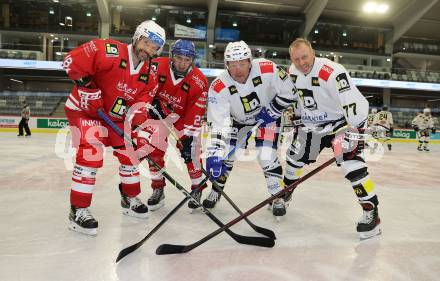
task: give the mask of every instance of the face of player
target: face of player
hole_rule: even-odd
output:
[[[137,59],[141,61],[145,61],[152,57],[156,54],[160,47],[144,37],[141,37],[135,44],[134,48],[134,52]]]
[[[292,62],[298,70],[304,74],[308,74],[311,70],[312,69],[315,57],[314,52],[310,47],[305,44],[302,44],[302,43],[290,49],[290,57]]]
[[[172,61],[173,59],[173,64],[175,68],[178,72],[182,72],[182,73],[186,72],[191,65],[192,63],[192,58],[180,55],[174,55]]]
[[[249,75],[251,66],[251,63],[249,59],[244,59],[246,60],[243,60],[227,62],[227,66],[230,76],[237,82],[243,84],[245,83]]]

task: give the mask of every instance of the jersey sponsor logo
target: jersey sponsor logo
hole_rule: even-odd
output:
[[[320,86],[319,79],[318,77],[312,77],[311,82],[313,87],[314,86]]]
[[[146,84],[148,84],[148,75],[144,73],[141,73],[139,76],[138,81],[140,81]]]
[[[206,84],[202,79],[195,75],[192,75],[191,78],[197,85],[199,88],[203,90],[204,89],[205,89]]]
[[[159,75],[159,83],[165,83],[166,79],[166,76]]]
[[[128,84],[120,81],[118,81],[117,86],[116,85],[117,90],[124,93],[125,97],[129,100],[133,100],[133,97],[130,95],[134,95],[133,96],[137,93],[137,88],[135,88],[133,89],[128,86]]]
[[[258,87],[257,86],[262,84],[262,81],[261,76],[259,76],[252,79],[252,80],[254,87]]]
[[[350,90],[350,85],[346,73],[340,73],[340,74],[336,76],[336,82],[337,88],[340,94],[341,93],[345,91]]]
[[[291,74],[290,73],[290,78],[292,81],[292,82],[296,83],[297,79],[297,75]]]
[[[280,79],[284,81],[284,79],[285,81],[287,77],[287,73],[281,66],[277,66],[278,71],[278,75]]]
[[[260,106],[260,101],[256,92],[253,92],[248,95],[244,97],[240,97],[244,110],[244,111],[246,114],[251,113],[258,109]]]
[[[319,72],[319,78],[324,79],[322,80],[328,81],[328,79],[334,70],[330,67],[324,64],[321,68]]]
[[[229,88],[230,94],[233,95],[233,94],[238,93],[238,91],[236,87],[237,86],[231,85]]]
[[[261,62],[259,63],[261,74],[268,73],[273,73],[273,63],[269,61],[264,61],[266,62]]]
[[[119,66],[120,68],[125,69],[126,69],[127,63],[127,61],[123,59],[121,59]]]
[[[220,80],[215,80],[212,84],[211,86],[215,92],[220,93],[225,87],[224,83]]]
[[[115,57],[119,56],[119,54],[117,44],[107,43],[105,44],[105,48],[106,56],[109,57]]]
[[[81,119],[81,126],[84,127],[89,127],[102,126],[100,120]]]
[[[73,61],[73,59],[70,54],[68,55],[64,58],[63,63],[62,65],[66,72],[67,73],[71,72],[70,71],[70,66]]]
[[[304,107],[310,110],[316,110],[317,108],[317,104],[313,96],[313,91],[306,89],[297,89],[298,94],[303,103]]]
[[[189,92],[189,88],[190,88],[189,84],[185,83],[183,83],[181,87],[182,90],[187,93]]]
[[[125,113],[127,109],[126,100],[120,97],[118,97],[115,102],[111,108],[110,113],[110,115],[117,117],[122,117]]]

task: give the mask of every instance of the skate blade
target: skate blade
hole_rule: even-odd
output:
[[[144,213],[137,213],[131,210],[123,209],[122,212],[122,214],[130,217],[133,217],[141,219],[147,219],[148,217],[148,212]]]
[[[382,233],[380,227],[376,227],[376,228],[370,231],[364,232],[359,233],[360,239],[361,241],[369,239],[379,235]]]
[[[191,208],[189,208],[190,212],[190,214],[204,213],[204,209],[202,207],[198,207],[193,209]]]
[[[163,207],[164,206],[164,202],[163,200],[158,203],[159,204],[153,205],[149,205],[147,204],[148,209],[151,211],[155,211]]]
[[[68,228],[70,230],[87,235],[92,236],[97,236],[97,228],[91,229],[84,228],[80,226],[73,222],[70,222]]]

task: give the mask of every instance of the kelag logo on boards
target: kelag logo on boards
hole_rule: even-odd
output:
[[[69,125],[68,120],[66,119],[43,119],[43,118],[37,120],[37,128],[45,128],[58,129],[63,128]]]

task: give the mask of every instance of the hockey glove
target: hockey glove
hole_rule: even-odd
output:
[[[434,128],[431,129],[433,135],[434,134],[436,133],[436,129]]]
[[[275,121],[280,117],[270,111],[270,108],[269,110],[264,107],[262,107],[260,111],[256,116],[255,119],[258,121],[262,121],[261,127],[264,127],[269,124]]]
[[[206,170],[210,173],[210,177],[215,180],[218,180],[226,171],[227,170],[223,167],[223,163],[220,157],[216,156],[211,156],[206,159]]]
[[[178,147],[180,151],[181,155],[181,156],[184,160],[185,163],[189,163],[192,162],[192,149],[193,137],[191,136],[183,136],[178,143]]]
[[[419,131],[419,127],[416,125],[414,125],[413,128],[415,132],[418,132]]]
[[[101,90],[97,89],[92,89],[83,87],[79,87],[81,88],[78,88],[78,92],[80,99],[80,106],[81,110],[91,117],[94,118],[99,118],[98,115],[98,109],[103,108],[103,101],[101,95]]]

